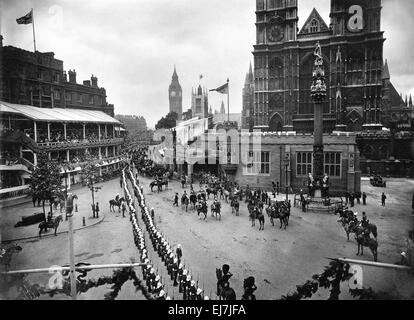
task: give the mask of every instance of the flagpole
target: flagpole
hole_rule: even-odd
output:
[[[227,80],[227,96],[228,112],[228,122],[230,122],[230,118],[229,105],[229,77]]]
[[[35,34],[34,19],[34,15],[33,8],[31,9],[32,11],[32,24],[33,32],[34,48],[34,52],[36,52],[36,45]]]

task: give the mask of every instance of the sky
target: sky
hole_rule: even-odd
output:
[[[35,29],[37,50],[43,52],[53,51],[56,58],[64,61],[64,70],[76,69],[78,83],[90,79],[91,74],[98,76],[98,85],[106,88],[108,102],[115,105],[115,113],[145,116],[149,126],[153,127],[157,121],[169,112],[168,89],[175,64],[183,92],[183,112],[191,107],[191,90],[200,84],[199,76],[204,75],[200,85],[212,90],[230,80],[230,112],[242,112],[242,91],[246,73],[253,58],[252,52],[255,41],[255,0],[32,0],[0,0],[0,32],[4,38],[3,45],[11,45],[33,51],[32,25],[18,25],[15,20],[34,8]],[[385,32],[384,58],[388,59],[392,81],[397,90],[404,94],[414,93],[414,38],[411,33],[414,28],[413,14],[414,0],[383,0],[382,28]],[[328,25],[329,23],[330,0],[299,0],[299,29],[315,6]],[[219,111],[222,100],[226,101],[226,96],[215,92],[209,92],[209,104]]]

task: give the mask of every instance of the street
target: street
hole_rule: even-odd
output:
[[[183,263],[208,297],[215,299],[216,276],[215,269],[227,263],[233,275],[230,282],[239,300],[243,291],[243,279],[254,275],[258,289],[256,293],[257,299],[278,299],[311,278],[313,274],[322,272],[329,262],[328,258],[344,257],[374,261],[371,252],[365,248],[363,257],[356,257],[357,247],[352,235],[348,243],[345,232],[337,221],[339,216],[308,212],[304,213],[293,207],[289,225],[286,230],[280,230],[278,220],[273,228],[266,215],[264,231],[259,231],[259,226],[251,227],[245,203],[241,203],[239,217],[232,215],[230,206],[222,200],[222,221],[216,221],[209,213],[207,222],[198,219],[197,215],[190,207],[187,213],[179,207],[172,207],[175,192],[183,193],[179,182],[171,182],[168,190],[161,193],[151,192],[149,188],[150,179],[138,177],[143,186],[147,205],[154,208],[157,227],[162,231],[173,246],[181,243],[183,251]],[[358,205],[352,209],[360,214],[365,210],[370,221],[378,226],[378,262],[393,263],[399,261],[413,217],[410,208],[414,181],[402,179],[389,179],[386,189],[371,187],[368,180],[363,180],[362,190],[368,194],[367,206]],[[106,216],[101,223],[75,232],[75,263],[82,262],[97,264],[139,262],[138,253],[133,241],[131,226],[128,215],[124,219],[120,213],[110,213],[108,202],[118,192],[122,195],[118,178],[102,184],[104,188],[95,196],[101,205],[101,214]],[[18,242],[24,250],[12,257],[11,269],[40,268],[68,264],[69,260],[67,233],[54,237],[38,238]],[[402,298],[408,298],[414,281],[413,276],[399,272],[369,267],[364,269],[364,287],[371,287],[376,291],[384,291]],[[117,299],[145,299],[140,292],[136,293],[131,283],[126,283]],[[150,259],[163,276],[167,273],[165,267],[154,254],[146,231],[145,236]],[[108,288],[104,287],[90,290],[85,294],[79,295],[79,299],[102,299]],[[89,189],[83,188],[78,191],[80,208],[85,208],[90,201]],[[46,285],[50,275],[44,274],[27,276],[30,282]],[[183,298],[172,285],[172,281],[165,280],[166,291],[174,300]],[[112,274],[110,270],[96,270],[87,274],[89,278]],[[380,197],[383,190],[387,195],[387,205],[381,208]],[[320,289],[313,299],[325,299],[324,291]],[[19,211],[31,209],[33,204],[29,203],[18,207]],[[345,285],[341,298],[348,298]],[[401,189],[402,183],[410,187]],[[57,298],[69,299],[59,295]],[[136,273],[141,277],[141,270]]]

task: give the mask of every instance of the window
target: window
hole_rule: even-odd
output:
[[[42,80],[43,78],[43,72],[41,71],[37,71],[36,76],[38,80]]]
[[[76,100],[80,103],[82,103],[82,94],[78,94],[78,99]]]
[[[313,153],[311,152],[298,152],[296,155],[296,175],[299,176],[307,177],[309,173],[313,173]]]
[[[55,89],[53,93],[54,99],[59,100],[60,100],[61,97],[60,92],[61,91],[56,90]]]
[[[315,33],[319,31],[319,22],[315,19],[314,18],[311,22],[309,29],[310,34],[311,33]]]
[[[94,99],[93,95],[90,95],[89,98],[89,104],[94,104]]]
[[[256,152],[252,151],[247,153],[246,154],[246,163],[247,163],[245,171],[245,175],[270,175],[270,152]]]
[[[341,177],[341,153],[337,152],[328,152],[324,154],[324,173],[328,174],[331,177]]]
[[[53,82],[58,83],[59,83],[59,74],[58,73],[54,73],[53,76]]]
[[[70,92],[66,92],[65,95],[66,102],[67,101],[71,101],[71,93]]]

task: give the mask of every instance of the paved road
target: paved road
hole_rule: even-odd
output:
[[[295,289],[296,285],[301,284],[314,274],[322,272],[328,261],[325,257],[344,257],[357,258],[355,239],[347,243],[345,233],[337,222],[337,216],[313,213],[303,213],[294,208],[289,226],[286,231],[271,226],[267,218],[264,231],[258,231],[258,223],[254,229],[249,222],[245,205],[241,205],[241,214],[238,218],[231,214],[230,207],[223,203],[222,221],[216,221],[209,216],[209,222],[198,220],[196,214],[190,211],[186,213],[180,208],[172,207],[172,199],[175,191],[182,193],[181,188],[177,182],[170,183],[170,190],[159,193],[150,191],[148,187],[150,180],[140,177],[149,208],[155,207],[155,220],[158,226],[165,234],[172,245],[181,244],[183,248],[183,259],[195,279],[199,278],[199,285],[203,286],[207,295],[214,292],[216,284],[215,269],[225,263],[229,264],[234,275],[231,281],[232,287],[236,290],[237,298],[241,298],[243,279],[251,275],[255,276],[258,288],[256,293],[258,299],[275,299]],[[394,180],[387,182],[387,204],[385,208],[380,206],[380,196],[383,189],[371,187],[365,180],[362,188],[368,195],[368,207],[357,206],[356,211],[366,211],[370,220],[378,226],[379,234],[379,261],[392,263],[399,260],[399,254],[403,248],[408,230],[412,229],[411,200],[414,187],[414,180]],[[77,262],[102,263],[123,263],[138,260],[138,254],[133,242],[130,220],[119,214],[110,214],[106,212],[105,220],[97,226],[75,232],[75,248]],[[67,234],[54,237],[20,242],[23,248],[22,252],[14,256],[11,269],[46,267],[68,263],[68,251]],[[376,290],[385,290],[391,293],[407,296],[407,291],[414,287],[413,279],[405,274],[373,268],[364,269],[364,285],[372,287]],[[103,196],[113,197],[117,192],[121,192],[118,180],[104,183],[99,202],[108,202]],[[144,299],[140,293],[136,294],[131,285],[127,284],[121,292],[119,299]],[[102,299],[106,289],[92,289],[86,294],[81,295],[79,299]],[[48,275],[33,275],[28,278],[35,283],[47,283]],[[171,280],[164,280],[170,295],[178,299],[182,297],[171,286]],[[92,271],[90,277],[96,277],[111,271]],[[366,249],[363,259],[372,260],[372,254]],[[326,292],[320,291],[314,298],[326,298]],[[156,262],[157,258],[150,248],[150,259]],[[164,266],[159,264],[160,271],[165,275],[166,271]],[[348,298],[345,293],[341,298]],[[346,284],[343,291],[347,291]]]

